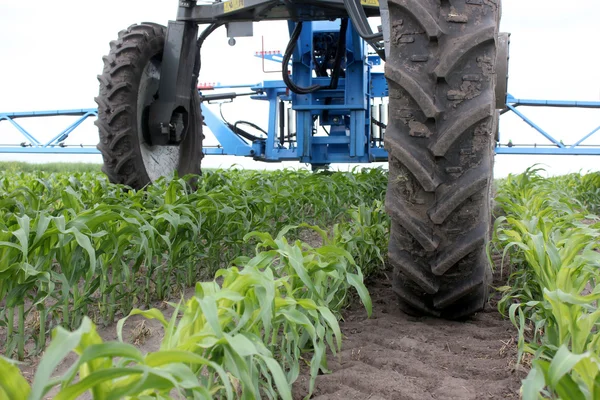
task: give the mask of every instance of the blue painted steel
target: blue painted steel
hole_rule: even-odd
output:
[[[30,143],[23,142],[20,147],[14,146],[0,146],[0,152],[5,153],[13,152],[16,153],[62,153],[93,154],[98,152],[95,148],[77,147],[73,147],[74,151],[65,151],[66,147],[60,143],[67,139],[69,135],[87,119],[93,117],[97,117],[97,109],[75,109],[71,110],[56,110],[40,111],[22,112],[0,113],[0,122],[7,119]],[[36,137],[21,126],[15,119],[23,118],[42,117],[53,117],[56,116],[78,116],[78,119],[47,142],[42,144]]]
[[[5,120],[7,120],[29,140],[35,145],[40,145],[40,142],[27,131],[20,125],[11,118],[9,117],[5,117],[0,115],[0,121]]]
[[[519,146],[509,147],[506,145],[495,147],[495,153],[498,154],[527,155],[600,155],[600,146],[587,148],[583,147],[565,147],[561,148],[555,147],[531,147]]]
[[[296,111],[297,159],[302,162],[321,165],[333,162],[370,162],[368,143],[370,143],[370,95],[368,90],[370,79],[370,65],[366,56],[366,44],[359,37],[349,22],[347,32],[339,32],[341,20],[336,20],[332,22],[324,21],[304,25],[292,58],[292,78],[295,84],[302,87],[310,87],[314,85],[328,86],[331,78],[313,77],[315,68],[314,61],[315,50],[329,39],[335,43],[339,34],[346,34],[346,43],[345,72],[345,78],[340,78],[336,89],[326,89],[306,94],[291,93],[292,109]],[[329,126],[329,136],[317,139],[314,132],[317,117],[321,126]],[[296,28],[295,22],[288,22],[290,33]],[[345,83],[352,82],[351,86]]]
[[[205,123],[210,127],[211,131],[215,136],[219,142],[225,154],[240,156],[250,156],[254,154],[251,146],[238,136],[227,126],[223,120],[218,117],[204,104],[201,105]]]
[[[58,110],[0,113],[0,121],[6,120],[12,123],[31,142],[25,146],[13,145],[0,145],[0,153],[59,154],[100,154],[94,146],[62,146],[58,143],[64,140],[86,119],[97,115],[97,109],[77,109],[73,110]],[[270,102],[269,136],[267,140],[249,144],[238,137],[204,104],[203,109],[207,124],[219,139],[221,146],[204,148],[204,153],[208,155],[228,155],[251,156],[258,160],[269,161],[298,160],[298,154],[296,145],[285,147],[277,145],[276,124],[276,108],[279,100],[290,101],[283,81],[269,81],[256,85],[247,84],[241,85],[220,85],[215,89],[249,88],[257,93],[253,98]],[[600,155],[600,146],[580,146],[583,141],[600,131],[599,126],[570,145],[564,145],[554,139],[554,146],[516,145],[509,147],[505,145],[498,145],[495,150],[497,154],[552,155]],[[14,120],[21,118],[48,117],[54,116],[78,116],[79,118],[44,145]],[[336,133],[334,129],[334,135],[327,137],[316,136],[311,139],[318,155],[313,162],[348,162],[347,158],[341,156],[333,151],[333,145],[347,145],[351,142],[349,137]],[[513,111],[518,106],[527,106],[600,108],[600,102],[563,101],[545,100],[517,99],[509,95],[509,110]],[[382,96],[388,94],[383,74],[371,73],[371,95]],[[370,150],[370,161],[387,161],[387,152],[382,148],[373,146]],[[359,157],[352,161],[369,162],[366,157]],[[331,146],[330,155],[325,152],[323,146]],[[532,125],[539,126],[526,117]],[[341,79],[340,88],[346,83]],[[516,115],[525,116],[521,111]]]
[[[100,154],[98,150],[94,147],[88,147],[86,146],[82,147],[72,146],[58,147],[60,146],[53,147],[33,146],[29,147],[9,146],[0,146],[0,153],[31,154]]]
[[[598,131],[600,130],[600,125],[586,135],[582,137],[582,138],[572,145],[569,147],[574,148],[575,148],[580,145],[583,141],[590,137]]]
[[[255,53],[255,57],[261,58],[267,61],[272,61],[282,63],[283,59],[283,54],[279,51],[263,51]],[[378,55],[368,55],[367,60],[372,66],[381,65],[382,61]],[[290,64],[291,66],[291,61]]]
[[[565,107],[588,108],[600,108],[600,102],[592,101],[579,101],[557,100],[540,100],[522,99],[518,99],[509,94],[507,96],[507,104],[513,105],[514,107],[522,105],[524,106],[545,107]]]
[[[565,146],[554,138],[540,127],[513,106],[507,103],[508,110],[509,109],[520,117],[529,125],[541,134],[547,139],[558,146],[560,148],[564,148]]]
[[[381,62],[366,54],[366,46],[349,23],[346,42],[345,78],[340,78],[336,89],[323,90],[309,94],[298,94],[290,93],[283,81],[267,81],[251,87],[256,94],[251,99],[269,102],[267,138],[263,140],[256,140],[252,145],[254,159],[269,162],[293,160],[320,165],[336,162],[345,162],[349,163],[379,161],[387,160],[387,154],[383,149],[371,144],[370,136],[371,130],[370,105],[373,99],[388,97],[387,84],[382,73],[371,73],[371,66]],[[297,85],[305,87],[314,85],[329,86],[330,77],[314,77],[313,48],[323,42],[320,35],[333,36],[336,42],[341,20],[336,21],[305,24],[292,59],[293,72],[292,79]],[[212,131],[217,130],[217,135],[222,147],[206,149],[205,154],[247,155],[247,146],[240,150],[226,143],[242,141],[212,113],[204,120]],[[279,103],[292,104],[292,110],[296,112],[296,140],[287,140],[281,144],[279,134]],[[280,62],[284,59],[280,52],[259,52],[257,56]],[[318,126],[326,127],[330,130],[327,136],[314,135]],[[295,28],[295,23],[289,22],[290,31]],[[353,82],[348,87],[345,82]],[[202,109],[209,111],[209,106]]]
[[[553,137],[523,113],[516,107],[544,107],[600,109],[600,102],[588,101],[545,100],[525,99],[518,99],[508,93],[507,98],[507,110],[511,111],[521,118],[523,121],[533,128],[554,145],[538,145],[532,144],[504,145],[498,144],[495,150],[497,154],[547,155],[600,155],[600,145],[596,145],[582,146],[581,143],[589,138],[600,130],[599,126],[577,140],[571,145],[566,145]]]
[[[21,118],[39,117],[52,116],[79,116],[88,113],[92,114],[97,115],[97,109],[80,109],[58,110],[34,111],[26,112],[22,112],[0,113],[0,118],[6,117],[14,119]]]

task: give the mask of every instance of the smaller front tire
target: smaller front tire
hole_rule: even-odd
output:
[[[181,176],[188,174],[200,174],[200,167],[202,156],[202,120],[199,95],[195,89],[193,91],[184,138],[178,146],[152,146],[148,144],[148,115],[150,106],[157,96],[159,86],[162,55],[165,43],[166,27],[157,24],[144,23],[137,25],[133,25],[119,33],[117,40],[110,43],[110,53],[103,58],[104,64],[103,73],[97,77],[100,83],[99,95],[95,99],[98,105],[98,117],[96,124],[99,129],[100,142],[97,146],[103,157],[104,165],[102,169],[112,183],[125,184],[137,190],[164,176],[169,178],[175,171]]]

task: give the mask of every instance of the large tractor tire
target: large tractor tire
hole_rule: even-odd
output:
[[[388,259],[394,268],[393,286],[404,312],[415,315],[432,315],[450,319],[461,319],[481,310],[486,302],[491,272],[486,255],[491,220],[490,211],[494,138],[498,116],[496,110],[496,52],[501,0],[389,0],[390,21],[390,50],[386,60],[385,73],[389,86],[389,121],[384,143],[389,153],[389,181],[386,198],[386,209],[392,220]]]
[[[96,124],[99,129],[100,142],[97,147],[102,154],[104,162],[103,171],[113,183],[125,184],[135,189],[140,189],[163,176],[172,176],[175,171],[181,176],[188,174],[200,174],[200,165],[202,157],[202,120],[199,95],[196,90],[190,88],[193,92],[185,136],[178,146],[150,146],[145,138],[149,136],[147,124],[149,107],[158,94],[162,55],[165,42],[166,27],[148,22],[137,25],[133,25],[119,33],[117,40],[110,43],[110,53],[104,57],[103,74],[98,76],[100,84],[99,96],[95,99],[98,105],[98,117]]]

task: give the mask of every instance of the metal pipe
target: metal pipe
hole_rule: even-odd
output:
[[[288,115],[287,122],[288,120],[287,129],[288,133],[288,137],[291,139],[292,137],[296,136],[297,129],[296,122],[296,113],[290,106],[287,111]]]
[[[371,115],[372,119],[371,124],[371,140],[373,143],[377,143],[381,136],[381,129],[378,125],[373,122],[373,120],[377,121],[381,121],[380,118],[380,105],[374,103],[371,107]]]
[[[280,100],[279,103],[279,130],[280,140],[279,138],[280,145],[283,145],[285,140],[285,104],[284,102]]]
[[[380,117],[379,121],[387,127],[389,121],[388,117],[389,113],[389,104],[386,102],[381,101],[383,103],[379,105],[380,109]],[[380,144],[383,140],[385,135],[385,129],[382,129],[381,131],[380,140]]]

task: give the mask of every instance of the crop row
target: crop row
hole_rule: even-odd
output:
[[[598,210],[600,181],[599,174],[573,175],[549,179],[542,178],[540,169],[529,169],[523,174],[509,177],[501,184],[496,201],[501,212],[495,223],[495,243],[503,249],[503,255],[510,258],[511,273],[508,285],[502,288],[504,295],[499,304],[500,311],[508,315],[518,330],[519,363],[526,359],[532,363],[530,371],[522,386],[522,395],[525,400],[542,398],[583,399],[600,399],[600,312],[598,308],[600,268],[600,219],[592,213]]]
[[[10,355],[16,350],[18,358],[24,358],[26,342],[35,334],[35,352],[44,349],[47,332],[55,326],[71,329],[79,327],[88,315],[97,323],[106,324],[130,313],[135,307],[150,308],[153,301],[178,297],[185,288],[211,276],[241,254],[250,254],[257,239],[244,241],[247,232],[258,231],[274,235],[288,225],[307,223],[327,227],[339,222],[335,229],[336,241],[351,249],[364,269],[381,262],[387,238],[387,219],[380,211],[387,178],[382,170],[327,174],[298,171],[257,172],[232,170],[207,173],[191,188],[185,179],[164,180],[141,191],[130,191],[121,186],[109,184],[100,174],[4,174],[0,180],[0,317],[6,331],[7,343],[3,353]],[[377,248],[360,246],[361,241],[375,244]]]
[[[234,398],[250,399],[265,398],[292,399],[291,386],[299,376],[301,364],[307,359],[311,377],[310,392],[314,389],[315,378],[320,371],[327,372],[327,348],[335,355],[341,348],[342,336],[338,322],[340,309],[348,302],[350,288],[355,289],[370,315],[371,303],[360,268],[355,264],[353,256],[344,249],[344,244],[329,239],[326,232],[312,226],[321,236],[324,245],[315,248],[299,241],[291,243],[284,237],[294,227],[288,227],[274,238],[268,233],[251,233],[246,236],[258,238],[256,257],[239,257],[230,268],[218,270],[213,281],[197,283],[194,295],[184,304],[178,305],[169,322],[158,309],[133,310],[131,314],[159,320],[163,324],[164,336],[159,351],[143,354],[135,347],[122,341],[104,343],[87,317],[74,333],[57,327],[52,341],[40,363],[31,388],[12,361],[0,357],[0,398],[21,399],[42,399],[53,388],[55,399],[74,399],[89,390],[95,399],[124,398],[172,398],[177,395],[193,399]],[[72,350],[79,355],[69,370],[61,376],[52,379],[52,372]],[[118,335],[121,340],[125,318],[118,323]]]

